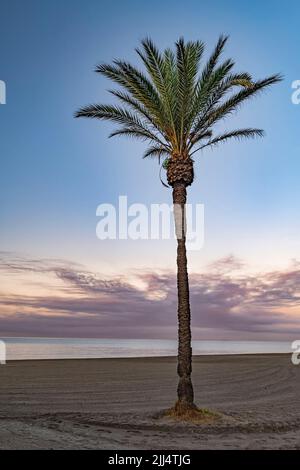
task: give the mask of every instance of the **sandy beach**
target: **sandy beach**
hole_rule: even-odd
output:
[[[193,374],[197,405],[221,412],[221,418],[213,424],[200,425],[176,423],[167,418],[156,418],[159,412],[173,404],[176,398],[176,359],[170,358],[11,361],[0,367],[0,449],[210,449],[300,449],[300,366],[293,366],[289,354],[271,354],[266,355],[211,356],[196,356],[193,363]]]

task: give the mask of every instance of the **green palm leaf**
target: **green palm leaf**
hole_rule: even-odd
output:
[[[207,142],[207,143],[201,146],[192,152],[191,155],[192,155],[198,151],[207,147],[210,147],[215,146],[222,142],[226,141],[233,138],[236,139],[240,140],[246,138],[250,138],[263,137],[265,132],[261,129],[246,128],[248,129],[240,129],[224,133],[215,137]]]
[[[110,136],[124,136],[137,138],[147,142],[149,146],[144,153],[145,157],[155,157],[168,156],[174,158],[180,155],[186,158],[201,149],[214,146],[233,138],[237,139],[259,137],[263,136],[263,131],[259,129],[241,129],[214,136],[214,128],[216,124],[238,110],[242,104],[282,79],[281,75],[273,75],[262,80],[255,81],[249,73],[234,71],[234,61],[230,59],[220,61],[228,36],[220,36],[215,48],[205,64],[201,67],[204,45],[201,41],[193,41],[185,42],[182,37],[175,43],[175,51],[169,48],[161,52],[149,37],[143,40],[137,52],[145,71],[140,70],[126,61],[114,60],[112,64],[101,64],[96,67],[96,71],[114,82],[120,88],[109,91],[121,105],[112,105],[95,104],[78,109],[75,116],[108,120],[120,125]]]

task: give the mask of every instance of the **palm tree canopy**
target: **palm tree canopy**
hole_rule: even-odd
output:
[[[217,123],[238,109],[243,102],[253,97],[269,86],[281,80],[281,76],[277,74],[255,82],[249,73],[237,73],[233,71],[235,65],[232,59],[221,61],[221,55],[228,37],[222,35],[211,55],[203,65],[204,42],[198,41],[185,42],[182,37],[175,43],[175,50],[167,49],[161,53],[149,38],[142,41],[140,49],[135,49],[143,64],[145,71],[140,70],[127,62],[115,59],[112,64],[99,64],[95,70],[119,85],[118,89],[109,91],[118,99],[119,105],[92,104],[76,111],[75,117],[86,117],[112,121],[120,125],[110,136],[122,135],[142,139],[149,143],[143,157],[156,156],[159,160],[162,156],[189,157],[201,149],[232,139],[251,138],[263,135],[263,130],[252,128],[239,129],[215,135],[214,128]]]

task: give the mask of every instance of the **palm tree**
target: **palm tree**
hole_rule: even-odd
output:
[[[99,64],[95,70],[119,85],[119,89],[109,90],[118,100],[119,105],[94,104],[79,109],[74,116],[108,120],[121,125],[110,136],[127,136],[141,139],[149,144],[143,157],[157,157],[160,163],[163,157],[162,167],[166,169],[168,185],[172,188],[177,242],[178,331],[178,400],[174,409],[178,415],[195,410],[193,386],[191,381],[192,361],[189,290],[186,249],[185,210],[187,189],[194,181],[194,155],[202,149],[233,139],[263,137],[263,129],[245,128],[215,134],[214,129],[217,124],[238,109],[243,102],[253,97],[269,86],[281,80],[280,75],[273,75],[262,80],[254,81],[249,73],[237,73],[233,71],[235,63],[232,59],[220,61],[222,51],[228,38],[221,35],[215,48],[205,64],[201,67],[204,45],[202,41],[186,42],[181,37],[175,45],[175,51],[167,49],[161,53],[149,38],[142,41],[141,48],[136,51],[146,69],[144,73],[130,63],[120,60],[114,60],[112,64]]]

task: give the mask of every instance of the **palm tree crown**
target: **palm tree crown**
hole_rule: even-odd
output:
[[[221,36],[212,54],[204,65],[200,65],[204,50],[204,43],[200,41],[185,42],[181,37],[176,44],[176,50],[167,49],[161,54],[150,38],[143,40],[140,49],[136,50],[142,61],[147,73],[142,72],[126,61],[114,60],[113,65],[101,64],[96,67],[96,72],[100,73],[121,86],[119,90],[109,90],[123,105],[114,105],[95,104],[81,108],[74,116],[109,120],[122,125],[109,136],[123,135],[146,140],[149,145],[144,153],[144,157],[154,156],[160,158],[164,156],[175,158],[188,158],[205,147],[212,146],[229,139],[251,138],[263,135],[263,130],[252,128],[239,129],[215,135],[213,129],[215,124],[232,113],[246,100],[256,95],[265,88],[281,80],[278,73],[262,80],[254,81],[249,73],[233,73],[234,62],[231,58],[220,62],[221,55],[228,37]]]

